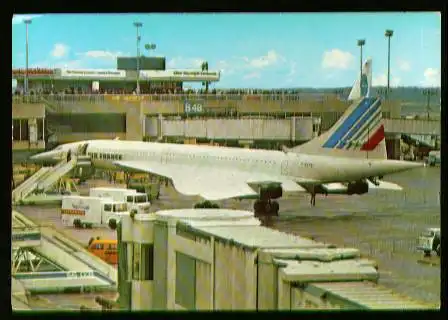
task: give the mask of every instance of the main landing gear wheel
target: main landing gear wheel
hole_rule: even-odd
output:
[[[219,205],[206,200],[206,201],[200,203],[196,203],[194,206],[195,209],[200,208],[218,209],[219,209]]]
[[[110,219],[108,223],[108,224],[110,228],[110,229],[115,230],[117,227],[117,221],[114,219]]]
[[[254,204],[254,211],[255,217],[260,218],[260,221],[261,219],[263,225],[268,226],[270,225],[271,219],[274,216],[278,216],[279,209],[279,205],[277,201],[256,200]]]

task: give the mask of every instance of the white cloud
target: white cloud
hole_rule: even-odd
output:
[[[55,44],[52,51],[51,50],[51,55],[56,58],[61,58],[67,55],[69,50],[69,48],[67,45],[60,43],[56,44]]]
[[[409,62],[404,60],[398,60],[398,66],[400,70],[404,71],[408,71],[412,68],[411,67]]]
[[[422,81],[422,84],[425,86],[440,86],[441,82],[441,78],[440,71],[439,69],[431,68],[427,68],[424,72],[424,81]]]
[[[119,56],[126,56],[124,53],[119,51],[115,52],[100,50],[91,50],[77,55],[82,55],[88,58],[101,59],[107,59],[114,60]]]
[[[288,75],[286,76],[290,77],[294,75],[295,73],[296,75],[296,68],[297,64],[294,60],[292,63],[291,61],[290,70],[290,71]]]
[[[243,58],[248,64],[250,66],[254,68],[264,68],[271,65],[278,63],[280,61],[285,61],[285,59],[274,50],[269,50],[266,55],[265,55],[251,59],[244,57]]]
[[[387,86],[387,75],[384,73],[378,75],[373,77],[372,81],[372,85],[375,86]],[[398,86],[401,82],[401,78],[395,76],[391,76],[390,82],[390,86],[393,87],[394,87]]]
[[[167,67],[171,69],[177,69],[175,68],[181,69],[183,68],[188,69],[193,68],[198,70],[201,66],[202,62],[206,61],[205,59],[199,58],[188,58],[180,57],[181,56],[173,58],[167,62]]]
[[[13,15],[12,24],[20,24],[24,22],[24,20],[32,20],[40,17],[43,15]]]
[[[259,72],[254,72],[250,73],[244,76],[243,79],[251,79],[260,78],[261,76]]]
[[[323,68],[348,69],[352,63],[354,59],[354,56],[349,52],[345,52],[341,50],[337,49],[332,49],[332,50],[324,52],[323,56],[322,65]]]
[[[87,68],[85,64],[85,61],[81,60],[77,59],[79,60],[60,60],[56,62],[52,61],[43,61],[35,63],[30,65],[30,68],[55,68],[76,69],[83,69]]]
[[[231,63],[230,63],[225,60],[221,60],[217,62],[216,67],[222,74],[227,75],[233,74],[235,71],[235,70]]]

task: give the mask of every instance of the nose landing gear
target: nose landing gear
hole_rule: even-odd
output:
[[[310,203],[312,207],[313,205],[313,208],[316,204],[316,194],[317,193],[313,192],[312,191],[311,196]]]

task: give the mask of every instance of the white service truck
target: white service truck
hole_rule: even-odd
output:
[[[138,214],[143,213],[149,213],[150,209],[150,203],[147,194],[143,193],[140,193],[133,189],[119,188],[113,188],[99,187],[97,188],[91,188],[89,195],[92,197],[100,197],[111,198],[117,201],[122,201],[127,203],[128,207],[128,211],[136,210]]]
[[[73,226],[77,228],[92,228],[93,226],[108,225],[111,229],[115,229],[122,216],[129,214],[126,203],[122,201],[116,201],[112,198],[98,197],[70,196],[64,196],[62,200],[61,214],[62,224],[65,226]]]
[[[431,253],[434,252],[440,257],[441,251],[441,233],[440,228],[427,228],[424,233],[423,233],[419,236],[418,241],[417,250],[423,251],[425,256],[427,257],[431,256]]]

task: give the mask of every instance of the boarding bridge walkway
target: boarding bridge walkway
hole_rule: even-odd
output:
[[[441,124],[440,119],[383,119],[384,123],[384,128],[386,133],[404,134],[411,135],[430,135],[441,136]]]
[[[43,192],[47,191],[61,178],[68,173],[78,165],[78,161],[75,157],[68,162],[63,161],[53,167],[43,167],[32,176],[15,189],[12,192],[12,202],[16,203],[19,201],[24,199],[37,189]]]
[[[39,226],[18,212],[13,210],[12,249],[12,273],[13,277],[20,280],[27,290],[37,292],[46,292],[77,288],[81,290],[105,288],[115,288],[117,281],[117,269],[88,252],[83,246],[50,226]]]

